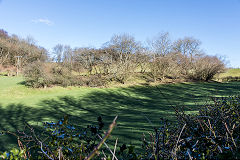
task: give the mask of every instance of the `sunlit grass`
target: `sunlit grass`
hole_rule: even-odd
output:
[[[21,129],[25,121],[35,125],[45,121],[55,121],[61,118],[66,114],[70,116],[70,121],[78,126],[83,127],[96,122],[97,116],[101,115],[106,125],[105,129],[115,116],[118,115],[118,126],[114,131],[110,141],[119,138],[119,144],[126,143],[131,144],[138,144],[140,147],[142,134],[152,130],[152,125],[156,126],[160,126],[160,118],[167,118],[174,123],[174,111],[172,106],[180,105],[184,105],[187,113],[196,113],[197,108],[201,105],[205,103],[208,98],[212,96],[226,96],[239,94],[240,88],[240,83],[236,82],[226,83],[187,83],[165,84],[154,86],[136,86],[104,88],[70,87],[65,88],[61,87],[56,87],[44,89],[36,89],[28,88],[22,84],[24,78],[18,77],[0,77],[0,113],[1,119],[0,124],[0,128],[10,129],[11,130]],[[7,150],[11,145],[16,144],[16,140],[12,137],[0,137],[0,150]],[[153,123],[151,125],[147,119]]]
[[[220,78],[222,78],[230,76],[235,77],[240,77],[240,68],[236,68],[238,69],[227,69],[226,72],[220,74],[219,77]]]

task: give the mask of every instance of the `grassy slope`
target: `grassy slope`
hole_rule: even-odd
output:
[[[54,98],[61,96],[71,95],[72,96],[79,96],[84,95],[94,89],[80,88],[82,89],[75,87],[69,87],[67,88],[57,87],[45,89],[34,89],[25,87],[21,82],[23,82],[23,78],[19,77],[0,77],[0,103],[4,105],[12,103],[20,103],[30,105],[30,106],[35,105],[40,101],[45,99]]]
[[[225,73],[221,73],[219,76],[219,78],[222,78],[230,76],[235,77],[240,77],[240,68],[236,69],[228,69]]]
[[[35,89],[27,88],[20,83],[24,80],[19,77],[0,77],[0,115],[1,119],[0,124],[0,129],[5,128],[11,130],[21,129],[24,121],[34,124],[44,121],[53,121],[61,118],[66,114],[70,115],[70,121],[74,122],[75,125],[84,126],[96,122],[97,115],[102,115],[107,124],[106,127],[116,115],[119,115],[118,125],[113,134],[112,140],[117,136],[120,138],[119,143],[127,142],[128,143],[140,143],[142,133],[151,130],[151,126],[146,119],[145,116],[149,118],[152,121],[153,125],[159,125],[159,118],[164,117],[173,120],[174,112],[170,105],[186,105],[186,110],[191,112],[197,109],[197,104],[205,103],[206,97],[215,95],[220,96],[225,96],[239,94],[240,88],[240,83],[191,83],[173,84],[159,85],[158,87],[144,86],[139,86],[123,88],[82,88],[72,87],[64,88],[58,87],[47,89]],[[14,144],[16,144],[16,140],[13,137],[5,136],[0,138],[0,150],[6,150]]]

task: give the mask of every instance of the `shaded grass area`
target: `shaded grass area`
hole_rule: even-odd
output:
[[[0,83],[0,115],[1,119],[0,124],[0,129],[3,129],[15,131],[23,128],[25,122],[35,125],[41,125],[41,122],[48,121],[55,121],[61,119],[65,114],[70,115],[70,120],[75,126],[84,127],[90,124],[96,124],[97,117],[101,115],[105,123],[105,130],[117,114],[118,116],[118,125],[108,143],[112,143],[117,136],[119,139],[119,143],[136,144],[140,146],[142,134],[152,130],[153,125],[159,126],[160,118],[167,118],[171,121],[175,121],[174,116],[174,109],[170,106],[184,105],[187,112],[194,113],[201,104],[205,103],[208,97],[215,96],[226,96],[239,94],[240,86],[240,82],[222,83],[191,83],[169,84],[154,86],[139,86],[123,88],[63,88],[55,88],[44,90],[40,90],[27,88],[20,83],[23,80],[20,78],[6,79],[0,81],[6,84]],[[4,151],[15,145],[17,142],[13,136],[0,136],[0,150]],[[10,92],[12,90],[16,91],[14,93]],[[18,93],[22,96],[17,97]],[[152,123],[148,122],[147,117]],[[4,95],[8,93],[11,95]]]

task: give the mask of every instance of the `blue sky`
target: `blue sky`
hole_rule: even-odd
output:
[[[229,66],[236,67],[240,67],[240,0],[4,0],[0,1],[0,28],[4,29],[11,34],[16,34],[22,37],[32,36],[36,39],[38,44],[49,50],[58,43],[70,45],[72,47],[99,47],[110,39],[113,34],[128,33],[132,34],[139,41],[143,42],[163,31],[169,32],[173,40],[187,36],[191,36],[202,41],[202,47],[207,54],[223,56],[230,62]]]

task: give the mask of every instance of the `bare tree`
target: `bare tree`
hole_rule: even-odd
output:
[[[7,72],[15,72],[15,68],[18,68],[18,71],[21,71],[22,67],[26,66],[26,65],[35,61],[45,61],[47,58],[47,52],[44,48],[37,46],[33,40],[34,39],[26,38],[28,39],[23,39],[15,35],[13,35],[9,36],[6,31],[2,30],[0,32],[0,65],[4,68],[10,71]],[[13,73],[11,74],[8,75],[14,75]]]
[[[7,61],[10,54],[9,49],[9,43],[6,43],[8,42],[2,39],[0,39],[0,65],[2,65]]]
[[[220,58],[216,56],[202,55],[203,56],[196,57],[195,63],[192,65],[194,65],[193,70],[191,74],[189,74],[189,79],[199,80],[208,81],[212,79],[215,75],[224,71],[225,70],[225,66],[224,61],[220,59]]]
[[[70,69],[71,71],[73,67],[73,52],[72,48],[68,45],[65,45],[63,48],[63,52],[62,59],[63,65],[64,65]]]
[[[154,80],[155,82],[158,78],[159,79],[163,80],[168,74],[167,72],[170,72],[171,63],[170,65],[171,58],[167,55],[169,55],[172,49],[172,45],[170,37],[168,32],[164,32],[160,33],[155,37],[148,41],[149,49],[150,49],[151,61],[149,64],[150,68],[150,74]]]
[[[137,64],[138,68],[140,68],[140,73],[145,73],[149,68],[150,61],[151,57],[149,53],[149,50],[146,48],[141,47],[143,48],[140,50],[139,51],[136,55],[135,63]]]
[[[8,32],[2,29],[0,29],[0,38],[6,38],[4,39],[9,38]]]
[[[88,74],[93,74],[93,71],[95,71],[95,73],[98,73],[97,67],[96,67],[99,62],[99,58],[97,52],[97,50],[93,48],[88,48],[84,47],[86,48],[78,48],[74,50],[74,59],[75,65],[77,65],[79,69],[82,68],[88,71]]]
[[[120,35],[114,35],[108,43],[107,42],[106,48],[108,48],[109,54],[111,54],[114,62],[111,66],[111,72],[114,77],[113,78],[118,81],[122,83],[125,83],[131,72],[134,72],[136,68],[137,64],[133,62],[136,60],[136,56],[139,52],[141,47],[140,43],[136,41],[134,37],[128,34],[122,34]]]
[[[150,49],[154,54],[156,56],[165,56],[169,53],[170,53],[172,45],[169,35],[169,33],[167,32],[164,32],[160,33],[155,37],[150,40],[148,40],[148,42]]]
[[[53,49],[53,53],[55,61],[55,62],[60,63],[63,61],[63,57],[64,47],[62,44],[57,44]]]
[[[176,52],[183,54],[185,56],[186,56],[190,57],[190,61],[192,62],[193,56],[197,54],[200,54],[202,51],[200,49],[201,42],[198,40],[191,37],[186,37],[182,39],[178,39],[178,40],[174,42],[173,47],[173,51]]]

